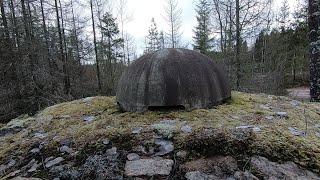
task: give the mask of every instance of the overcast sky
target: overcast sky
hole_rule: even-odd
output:
[[[132,20],[128,23],[125,26],[126,31],[134,37],[137,45],[138,55],[142,54],[144,47],[145,49],[144,41],[145,37],[148,33],[148,27],[150,26],[151,18],[155,17],[154,18],[158,26],[159,31],[163,30],[166,31],[167,25],[164,19],[165,11],[164,13],[165,0],[128,0],[128,5],[127,3],[128,10],[132,15]],[[196,25],[196,14],[194,9],[195,5],[194,4],[194,0],[179,0],[179,5],[182,10],[182,25],[181,30],[183,33],[183,42],[192,44],[193,29]],[[282,0],[274,0],[274,6],[273,6],[275,10],[281,6]],[[288,0],[290,4],[292,10],[293,10],[297,0]]]

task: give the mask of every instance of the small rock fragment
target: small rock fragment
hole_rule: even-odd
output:
[[[36,162],[35,162],[28,171],[30,173],[36,171],[37,169],[40,165],[41,164],[39,164]]]
[[[194,171],[192,172],[188,172],[185,174],[185,178],[188,180],[209,180],[220,179],[219,177],[212,175],[208,175],[199,171]]]
[[[241,118],[238,116],[232,115],[231,118],[234,119],[239,120]]]
[[[132,129],[132,134],[140,134],[143,128],[141,127],[137,127]]]
[[[260,132],[261,130],[261,128],[259,127],[255,127],[251,129],[254,131],[252,132]]]
[[[266,110],[270,110],[272,108],[267,104],[266,105],[262,105],[258,106],[260,107],[260,109]]]
[[[83,116],[83,120],[86,122],[90,122],[95,120],[95,117],[93,116]]]
[[[187,156],[187,151],[181,150],[183,151],[178,151],[176,154],[177,157],[183,159],[185,159]]]
[[[47,162],[54,159],[54,158],[55,157],[51,156],[47,158],[46,158],[44,162],[46,163]]]
[[[189,126],[189,125],[185,125],[181,127],[181,130],[182,132],[187,134],[188,133],[192,133],[192,127]]]
[[[65,145],[61,147],[60,146],[59,151],[62,153],[66,153],[71,154],[72,153],[72,149],[69,147]]]
[[[131,153],[127,155],[127,158],[129,161],[138,160],[140,159],[140,156],[138,154],[134,153]]]
[[[30,150],[31,153],[36,154],[40,153],[40,149],[38,148],[34,148]]]
[[[286,112],[276,112],[276,115],[281,118],[288,118],[288,113]]]
[[[169,175],[172,169],[173,164],[174,164],[173,160],[169,159],[142,159],[138,160],[132,161],[127,161],[125,167],[125,175],[128,176],[145,176],[164,175]]]
[[[274,117],[272,116],[266,116],[265,119],[270,121],[274,119]]]
[[[297,128],[290,127],[288,128],[292,135],[299,136],[304,136],[305,134],[305,132],[303,131],[298,130]]]
[[[84,104],[85,103],[86,105],[90,105],[92,100],[95,98],[93,97],[87,97],[82,100]]]
[[[45,166],[47,168],[49,168],[58,164],[62,162],[63,161],[65,160],[61,157],[57,157],[59,158],[56,158],[52,160],[47,162]]]
[[[7,176],[10,177],[14,177],[18,175],[21,171],[22,170],[17,170],[12,172]]]
[[[301,103],[302,102],[295,100],[293,100],[289,103],[294,107],[296,107],[300,105]]]
[[[43,139],[47,137],[47,134],[43,133],[35,133],[34,136],[36,138]]]
[[[116,147],[112,147],[112,148],[107,150],[106,153],[108,156],[116,155],[117,153],[117,148]]]
[[[108,145],[110,142],[110,140],[109,139],[106,139],[102,140],[102,142],[104,145]]]
[[[174,150],[174,146],[172,142],[172,141],[165,140],[161,139],[155,139],[155,143],[156,145],[160,145],[159,150],[160,151],[155,154],[157,156],[161,156],[169,153],[173,151]]]

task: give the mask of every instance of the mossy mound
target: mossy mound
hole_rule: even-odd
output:
[[[65,138],[72,142],[72,148],[80,153],[76,157],[81,160],[81,154],[93,154],[101,148],[99,144],[105,139],[111,140],[116,147],[128,150],[133,149],[139,145],[148,146],[154,136],[159,132],[171,139],[174,144],[176,150],[186,150],[191,153],[192,157],[205,156],[215,154],[229,155],[240,158],[244,165],[247,156],[260,155],[278,162],[291,161],[314,172],[319,173],[320,165],[320,104],[299,102],[285,97],[272,96],[263,94],[249,94],[237,92],[233,92],[231,101],[214,109],[203,109],[190,111],[151,111],[140,113],[121,112],[117,106],[114,97],[93,97],[60,104],[50,107],[40,112],[34,117],[23,116],[13,120],[6,125],[0,125],[0,165],[6,163],[10,159],[16,158],[20,159],[27,158],[31,159],[30,150],[42,143],[44,147],[43,158],[59,154],[57,149]],[[158,123],[164,120],[176,122],[169,128]],[[182,127],[187,127],[188,132],[184,131]],[[167,132],[161,132],[164,128]]]

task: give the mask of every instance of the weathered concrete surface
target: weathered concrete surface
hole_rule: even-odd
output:
[[[146,111],[149,107],[158,107],[183,106],[186,110],[201,108],[209,108],[221,103],[231,97],[231,90],[224,69],[208,57],[195,51],[183,49],[165,49],[153,53],[144,55],[133,63],[123,74],[118,84],[117,97],[117,102],[122,109],[126,111]]]

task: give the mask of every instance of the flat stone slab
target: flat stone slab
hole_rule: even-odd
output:
[[[158,159],[154,158],[156,159],[143,159],[132,161],[127,161],[125,167],[125,175],[128,176],[145,176],[164,175],[169,175],[172,169],[173,164],[174,164],[173,160],[169,159]]]

